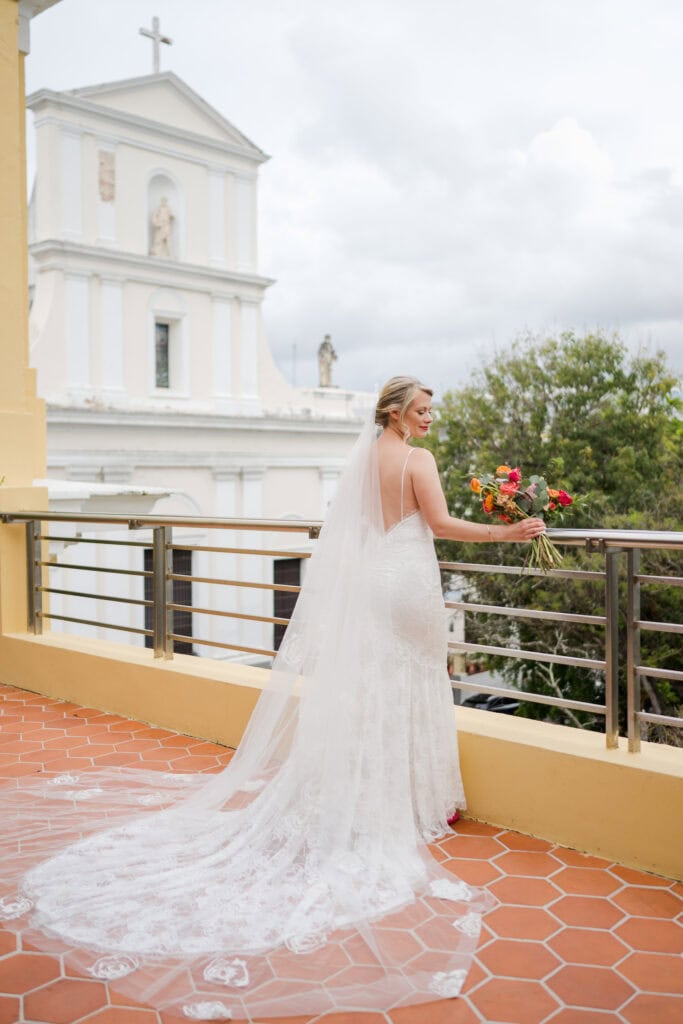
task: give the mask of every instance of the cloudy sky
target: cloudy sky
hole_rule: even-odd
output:
[[[260,177],[260,270],[277,279],[265,303],[266,326],[274,355],[284,374],[292,381],[296,345],[296,384],[316,383],[316,347],[328,332],[339,355],[334,382],[369,389],[396,372],[414,372],[440,389],[465,380],[473,367],[523,331],[545,332],[565,328],[618,330],[630,347],[664,348],[677,372],[683,372],[683,4],[678,0],[335,0],[64,0],[34,21],[26,88],[65,89],[152,72],[150,43],[137,33],[156,13],[174,46],[163,48],[162,69],[171,69],[270,155]]]

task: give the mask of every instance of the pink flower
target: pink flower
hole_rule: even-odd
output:
[[[563,506],[568,506],[573,503],[573,499],[565,490],[560,490],[558,495],[558,499],[559,503]]]
[[[521,480],[521,475],[520,468],[516,467],[509,472],[508,481],[515,483],[519,483]]]
[[[500,493],[507,495],[513,495],[518,491],[519,487],[517,483],[511,482],[505,482],[500,485]]]

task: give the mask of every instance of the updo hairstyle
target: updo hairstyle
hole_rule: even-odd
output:
[[[420,382],[417,378],[409,376],[396,376],[387,381],[380,393],[375,412],[375,423],[385,429],[390,423],[390,412],[396,409],[399,413],[399,424],[403,427],[405,415],[412,401],[419,392],[424,392],[431,397],[434,393],[431,389]]]

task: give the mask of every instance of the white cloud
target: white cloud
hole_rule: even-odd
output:
[[[262,270],[278,279],[265,304],[267,327],[276,358],[289,376],[293,343],[298,347],[298,384],[315,378],[314,350],[328,331],[339,354],[334,379],[348,386],[369,387],[395,372],[415,372],[439,385],[456,382],[494,345],[502,347],[522,329],[617,327],[634,346],[645,339],[667,348],[672,364],[683,370],[683,298],[679,282],[683,253],[683,130],[678,101],[683,81],[678,41],[683,25],[679,0],[514,0],[485,0],[477,5],[456,0],[349,0],[341,6],[316,0],[195,0],[190,11],[182,0],[164,0],[161,25],[176,41],[162,60],[274,157],[261,173]],[[34,53],[28,65],[29,87],[63,88],[146,72],[150,57],[136,29],[158,11],[154,0],[99,0],[95,19],[90,0],[69,0],[34,22]]]

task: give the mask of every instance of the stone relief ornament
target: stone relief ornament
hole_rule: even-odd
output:
[[[113,202],[115,198],[115,156],[114,152],[106,150],[100,150],[98,153],[98,181],[99,195],[102,202]]]

